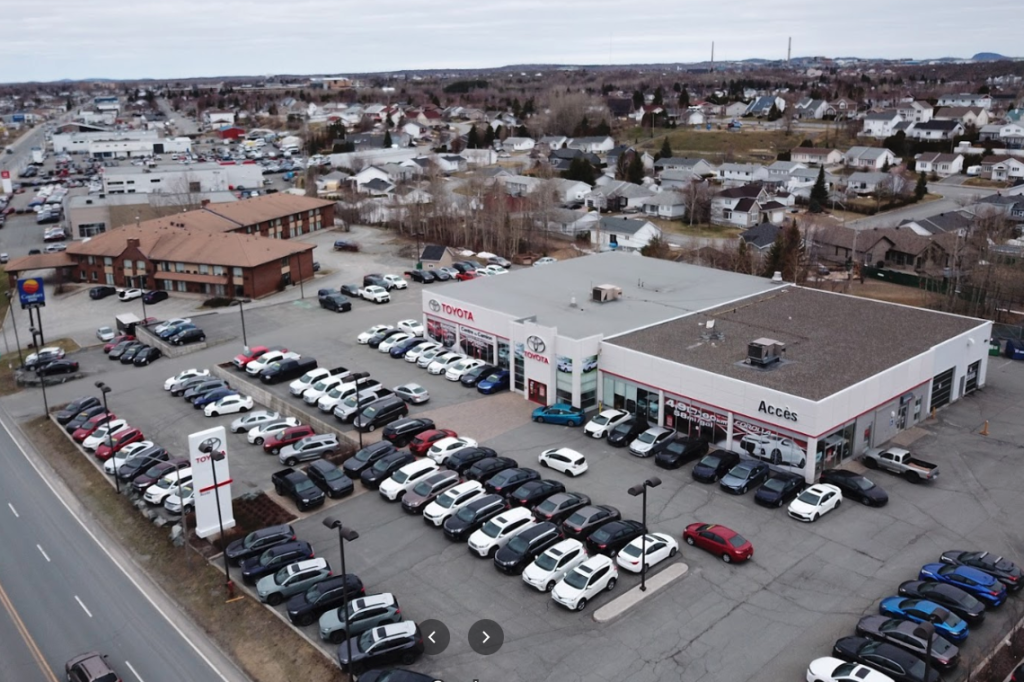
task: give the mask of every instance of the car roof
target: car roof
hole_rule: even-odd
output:
[[[300,561],[290,565],[287,567],[293,574],[298,572],[315,569],[327,569],[327,560],[321,557],[309,559]]]
[[[467,480],[469,481],[462,481],[445,492],[459,494],[472,490],[482,490],[483,488],[482,484],[478,481]]]
[[[414,634],[416,630],[416,624],[412,621],[402,621],[398,623],[392,623],[372,628],[373,635],[372,638],[376,641],[388,638],[406,636],[410,636]]]
[[[567,553],[575,549],[582,548],[583,544],[578,540],[570,538],[567,538],[560,541],[548,549],[547,552],[560,555]]]
[[[493,519],[493,521],[498,524],[503,526],[519,520],[523,518],[532,518],[532,513],[528,508],[522,507],[516,507],[503,512]]]
[[[830,492],[832,493],[839,492],[838,488],[830,484],[817,483],[807,488],[805,492],[811,492],[815,494],[822,495]]]
[[[353,600],[353,610],[358,611],[369,608],[383,606],[391,606],[397,603],[395,596],[391,593],[379,593],[359,597]]]
[[[584,561],[578,568],[589,568],[592,572],[607,565],[612,564],[612,560],[608,557],[602,554],[595,554]]]
[[[401,467],[400,471],[411,473],[426,469],[436,469],[437,467],[436,463],[432,460],[428,458],[424,458],[413,461]]]

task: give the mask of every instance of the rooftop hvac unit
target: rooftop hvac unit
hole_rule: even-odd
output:
[[[760,338],[753,341],[748,344],[748,360],[749,364],[762,367],[765,367],[781,360],[781,356],[785,349],[785,344],[775,340],[767,338]]]
[[[604,284],[593,287],[592,294],[592,301],[602,303],[616,300],[622,297],[622,289],[616,285]]]

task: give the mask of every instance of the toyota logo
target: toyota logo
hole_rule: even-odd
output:
[[[532,352],[539,353],[543,353],[546,349],[546,344],[543,339],[537,336],[531,336],[527,338],[527,345]]]
[[[431,299],[428,303],[428,307],[434,312],[439,312],[441,309],[441,305],[436,299]]]

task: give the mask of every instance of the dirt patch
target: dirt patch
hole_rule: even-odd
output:
[[[646,218],[665,232],[704,239],[727,239],[734,240],[744,231],[739,227],[701,224],[690,225],[684,222],[654,218]]]
[[[338,678],[338,669],[318,651],[310,647],[287,625],[271,615],[259,603],[244,595],[236,601],[225,603],[224,576],[201,557],[170,542],[168,529],[158,528],[144,518],[124,496],[117,495],[96,469],[67,439],[58,426],[43,416],[20,424],[23,432],[75,492],[82,503],[117,541],[132,551],[133,558],[159,585],[173,585],[176,600],[194,621],[255,681],[276,682],[287,679],[332,680]],[[261,524],[268,518],[282,518],[262,501],[258,495],[236,506],[241,534],[246,523]]]
[[[808,281],[805,286],[887,302],[900,304],[929,309],[939,309],[944,299],[943,295],[921,289],[892,283],[874,279],[867,279],[862,283],[856,278],[848,281],[842,273],[832,275],[826,279]]]
[[[649,130],[636,128],[627,131],[628,139],[634,139],[634,144],[639,149],[655,152],[659,150],[666,135],[675,156],[698,155],[711,162],[720,162],[727,156],[738,162],[749,160],[758,162],[775,161],[778,153],[797,146],[803,138],[815,136],[803,131],[788,135],[783,131],[758,129],[757,123],[744,123],[744,128],[733,132],[714,129],[710,131],[699,129],[655,129],[653,138]]]
[[[6,356],[6,362],[0,365],[0,396],[5,396],[18,392],[21,388],[16,381],[15,369],[19,364],[17,351],[16,349]],[[67,354],[81,349],[80,344],[69,338],[62,338],[45,344],[46,347],[57,346],[63,348]],[[25,358],[34,351],[31,349],[22,349],[22,353]]]

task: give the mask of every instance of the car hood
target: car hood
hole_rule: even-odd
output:
[[[799,513],[807,514],[816,511],[818,507],[806,503],[795,498],[789,505],[789,510]]]
[[[730,474],[727,474],[720,479],[720,484],[729,487],[741,487],[749,482],[748,479]]]

